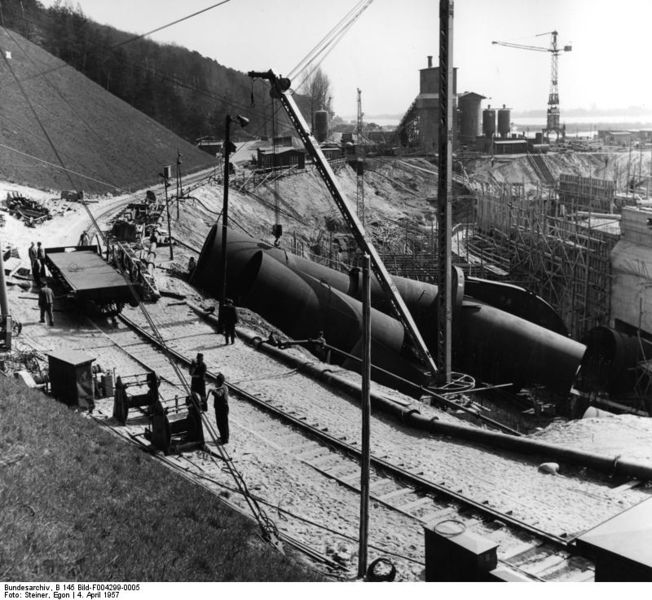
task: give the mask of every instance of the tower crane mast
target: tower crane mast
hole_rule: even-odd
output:
[[[544,47],[520,44],[498,41],[492,41],[492,44],[508,47],[527,50],[543,52],[550,52],[551,56],[551,73],[550,86],[545,133],[555,132],[558,139],[562,130],[560,124],[559,95],[558,82],[558,61],[560,53],[572,51],[572,45],[558,46],[558,31],[542,33],[538,36],[551,35],[551,44],[549,48]]]

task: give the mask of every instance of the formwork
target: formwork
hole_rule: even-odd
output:
[[[562,204],[577,210],[581,209],[605,213],[609,213],[613,212],[615,193],[615,182],[612,180],[608,180],[562,173],[559,179],[559,199]]]
[[[585,211],[576,211],[577,201],[572,207],[565,204],[550,187],[526,191],[522,184],[482,184],[478,196],[475,239],[480,238],[485,245],[492,246],[492,253],[502,258],[503,266],[508,268],[511,277],[550,303],[561,316],[574,338],[580,339],[591,327],[608,322],[610,311],[611,266],[610,253],[619,238],[618,229],[608,229],[609,220],[597,222]],[[492,278],[490,271],[485,276]]]

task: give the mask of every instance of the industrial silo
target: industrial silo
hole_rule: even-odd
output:
[[[482,130],[484,137],[488,138],[492,138],[495,134],[496,130],[496,111],[489,106],[482,113]]]
[[[507,108],[504,104],[502,108],[498,110],[498,133],[501,138],[508,138],[510,132],[511,124],[510,126],[511,118],[511,109]]]
[[[460,112],[460,136],[464,142],[471,142],[481,135],[481,102],[485,97],[479,94],[473,92],[469,92],[460,95],[458,101],[458,105]]]
[[[315,136],[318,142],[322,142],[326,140],[328,136],[328,112],[324,110],[319,110],[314,113],[314,118]]]

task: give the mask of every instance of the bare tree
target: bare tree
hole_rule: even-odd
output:
[[[308,78],[301,87],[301,92],[310,98],[310,110],[314,128],[314,113],[318,110],[324,110],[328,111],[329,115],[333,116],[331,105],[331,85],[329,77],[318,67]]]

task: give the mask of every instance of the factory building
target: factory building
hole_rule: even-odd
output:
[[[428,56],[427,68],[420,69],[420,86],[418,95],[400,122],[398,129],[401,145],[421,149],[427,154],[438,152],[440,111],[439,107],[439,67],[433,67],[432,56]],[[457,128],[457,68],[453,68],[453,128]]]

